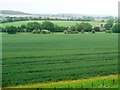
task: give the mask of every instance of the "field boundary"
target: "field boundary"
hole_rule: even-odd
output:
[[[85,83],[91,83],[91,87],[93,87],[94,88],[94,83],[97,81],[101,81],[100,86],[99,87],[95,87],[96,88],[118,88],[116,87],[118,83],[118,75],[111,75],[107,76],[101,76],[93,77],[86,79],[82,79],[78,80],[80,79],[76,80],[69,80],[54,82],[42,83],[38,83],[26,85],[22,85],[10,87],[7,88],[37,88],[35,87],[40,88],[69,88],[67,87],[72,88],[73,85],[73,89],[75,84],[76,84],[76,87],[79,83],[79,88],[91,88],[89,87],[84,87]],[[112,86],[110,87],[106,87],[105,84],[107,81],[107,80],[111,80],[111,83],[113,83],[113,87]],[[114,86],[115,83],[115,87]],[[92,85],[93,83],[93,86]]]

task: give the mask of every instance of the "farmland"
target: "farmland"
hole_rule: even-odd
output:
[[[29,22],[36,22],[41,23],[45,20],[32,20],[30,21],[23,21],[13,22],[0,24],[1,27],[2,25],[2,27],[14,25],[15,26],[19,26],[23,24],[25,25],[26,24]],[[54,21],[49,20],[55,24],[59,25],[60,26],[68,26],[75,25],[77,23],[82,23],[79,21],[58,21],[52,20]],[[89,23],[93,26],[98,26],[102,24],[105,24],[107,22],[87,22]]]
[[[37,83],[58,82],[58,81],[71,80],[85,79],[91,77],[100,76],[113,75],[118,74],[118,58],[117,60],[118,54],[118,35],[114,33],[110,34],[104,33],[99,33],[101,32],[94,34],[90,33],[80,34],[72,34],[68,35],[62,34],[50,34],[48,35],[24,33],[18,33],[14,35],[6,34],[6,33],[2,35],[3,39],[3,44],[2,42],[3,48],[2,52],[3,51],[2,55],[3,59],[3,82],[2,82],[4,87],[10,87],[20,85],[25,85]]]

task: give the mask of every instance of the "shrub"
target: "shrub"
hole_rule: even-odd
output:
[[[64,30],[64,34],[67,34],[67,30]]]
[[[44,34],[50,34],[52,32],[48,30],[41,30],[41,33]]]
[[[40,30],[37,30],[37,33],[40,34]]]
[[[106,30],[106,33],[112,33],[112,30]]]
[[[35,34],[38,32],[35,30],[33,30],[32,33]]]
[[[91,33],[95,34],[95,30],[92,30]]]
[[[75,29],[74,33],[77,34],[80,32],[76,30]]]
[[[75,31],[67,30],[67,33],[65,34],[78,34],[80,32],[76,30]]]
[[[84,32],[84,30],[81,30],[82,35]]]

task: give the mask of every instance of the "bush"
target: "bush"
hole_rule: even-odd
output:
[[[37,30],[37,33],[40,34],[40,30]]]
[[[81,30],[82,35],[84,32],[84,30]]]
[[[18,29],[14,26],[9,26],[5,28],[9,35],[10,34],[16,34],[17,30]]]
[[[41,30],[41,34],[50,34],[51,32],[52,31],[46,30]]]
[[[95,30],[92,30],[91,33],[95,34]]]
[[[67,30],[64,30],[64,34],[67,34]]]
[[[33,30],[32,33],[35,34],[38,32],[35,30]]]
[[[75,34],[79,34],[79,31],[75,30],[74,32]]]
[[[71,26],[67,29],[69,30],[64,31],[65,34],[78,34],[79,32],[79,31],[75,29],[77,28],[73,25],[74,26]]]
[[[106,33],[112,33],[112,30],[106,30]]]
[[[74,31],[67,30],[66,34],[79,34],[79,31],[76,30]]]

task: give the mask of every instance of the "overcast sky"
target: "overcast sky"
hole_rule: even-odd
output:
[[[117,16],[118,10],[118,1],[120,0],[0,0],[0,8],[3,10],[14,10],[21,11],[29,13],[47,14],[51,14],[68,13],[78,14],[93,15],[113,15]]]

